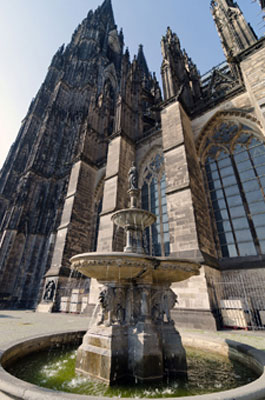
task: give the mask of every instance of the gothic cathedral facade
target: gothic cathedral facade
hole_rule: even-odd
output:
[[[161,42],[163,59],[161,68],[163,97],[155,75],[150,73],[141,45],[133,61],[124,46],[123,31],[117,31],[110,0],[106,0],[95,12],[90,12],[73,34],[70,44],[60,48],[53,58],[44,82],[30,106],[14,144],[11,148],[0,175],[0,308],[36,308],[39,303],[49,302],[53,311],[59,310],[61,299],[65,294],[69,280],[90,293],[90,303],[94,304],[96,291],[93,282],[71,272],[69,259],[78,253],[122,251],[125,239],[124,232],[114,228],[111,219],[113,212],[128,206],[127,175],[133,160],[137,165],[142,208],[150,210],[157,215],[157,222],[145,232],[144,245],[150,255],[191,259],[201,263],[201,274],[173,287],[179,298],[173,315],[180,325],[214,328],[222,324],[220,310],[227,300],[241,299],[244,286],[244,301],[249,303],[248,310],[262,313],[265,309],[265,239],[265,38],[258,39],[234,0],[211,0],[211,9],[227,61],[214,68],[206,76],[201,76],[192,60],[182,48],[177,36],[169,27]],[[229,293],[229,284],[240,281],[243,286],[237,286]],[[256,317],[262,325],[262,316]]]

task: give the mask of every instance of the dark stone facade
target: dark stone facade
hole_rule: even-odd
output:
[[[62,46],[54,56],[45,80],[29,108],[17,138],[11,149],[1,172],[0,204],[1,232],[0,306],[31,307],[36,305],[43,277],[49,270],[49,276],[69,276],[69,258],[77,253],[93,250],[92,240],[94,225],[94,199],[99,172],[106,164],[108,144],[112,135],[123,135],[129,141],[140,139],[149,129],[159,122],[159,114],[151,108],[161,102],[161,98],[157,80],[149,73],[141,45],[137,57],[130,63],[128,50],[124,51],[123,31],[117,32],[110,1],[106,1],[93,14],[92,10],[74,33],[71,42],[66,48]]]
[[[203,150],[209,133],[222,121],[234,121],[251,126],[260,137],[264,139],[265,125],[265,74],[263,66],[265,61],[265,39],[258,40],[235,2],[231,0],[211,0],[212,12],[227,60],[202,77],[191,59],[183,49],[177,36],[169,28],[161,42],[163,58],[161,69],[164,97],[161,93],[156,77],[149,72],[142,45],[132,61],[124,43],[123,33],[117,31],[110,0],[106,0],[95,12],[90,11],[85,19],[76,30],[69,45],[60,48],[53,58],[45,80],[30,107],[1,172],[0,183],[1,248],[0,253],[0,307],[36,307],[39,302],[52,302],[53,311],[58,309],[69,279],[73,287],[87,288],[88,281],[71,273],[69,260],[75,254],[97,250],[102,252],[121,251],[124,245],[124,233],[114,228],[111,219],[113,212],[128,206],[127,174],[132,162],[136,160],[140,182],[147,162],[156,151],[163,156],[166,181],[166,196],[171,255],[196,260],[202,264],[201,275],[174,287],[179,296],[179,309],[174,315],[181,324],[203,326],[202,318],[210,329],[216,325],[213,317],[214,301],[209,291],[209,281],[214,278],[220,279],[225,269],[221,259],[215,223],[209,206],[209,195],[202,166]],[[249,259],[229,259],[229,271],[264,267],[264,257],[259,257],[254,266],[249,267]],[[92,281],[90,303],[96,300],[96,288]],[[190,313],[182,316],[185,309]]]

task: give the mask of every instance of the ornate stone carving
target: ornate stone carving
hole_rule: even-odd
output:
[[[121,325],[125,323],[126,301],[126,289],[122,287],[113,288],[107,285],[102,287],[99,296],[99,304],[101,308],[101,311],[98,323],[99,326],[103,324],[106,326],[117,325]]]
[[[110,326],[112,322],[112,314],[114,307],[114,291],[112,287],[108,286],[103,286],[99,294],[99,304],[101,308],[101,312],[99,322],[98,320],[98,325],[104,324],[106,326]]]
[[[164,319],[166,316],[166,322],[174,325],[174,321],[172,320],[170,311],[173,309],[177,301],[177,296],[172,289],[168,288],[169,289],[163,289],[155,291],[152,297],[152,320],[157,323],[165,323]]]
[[[118,286],[115,290],[114,304],[113,308],[112,321],[115,324],[122,325],[125,321],[126,299],[126,292],[125,288],[119,287]]]
[[[48,301],[53,301],[53,299],[55,291],[56,286],[54,281],[53,280],[49,280],[51,281],[48,281],[45,287],[44,296],[43,295],[43,300]]]

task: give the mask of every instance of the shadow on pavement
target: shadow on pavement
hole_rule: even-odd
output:
[[[0,318],[7,318],[16,319],[20,319],[20,318],[9,315],[1,315],[0,313]]]

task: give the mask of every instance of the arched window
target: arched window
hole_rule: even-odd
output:
[[[169,232],[166,197],[166,184],[163,155],[158,153],[154,155],[144,169],[142,178],[143,182],[141,189],[142,208],[150,211],[156,215],[157,217],[156,223],[149,228],[147,228],[144,237],[144,246],[148,254],[159,256],[166,256],[170,253],[169,238]]]
[[[206,139],[203,160],[205,172],[213,214],[215,218],[222,258],[245,256],[254,256],[265,254],[265,147],[263,142],[258,139],[254,131],[249,126],[228,122],[221,122],[215,129],[212,135]]]
[[[110,80],[109,79],[105,81],[104,90],[104,95],[105,109],[106,107],[105,113],[107,117],[107,134],[110,135],[113,133],[114,124],[115,106],[115,93],[112,85]]]
[[[97,252],[98,240],[99,233],[100,219],[100,215],[102,211],[103,201],[104,177],[103,179],[102,177],[96,188],[94,195],[94,210],[92,219],[91,232],[91,251]]]
[[[103,201],[102,197],[99,202],[95,204],[95,208],[94,219],[95,217],[94,229],[93,242],[92,251],[96,252],[97,249],[98,239],[99,230],[100,216],[102,209]]]

